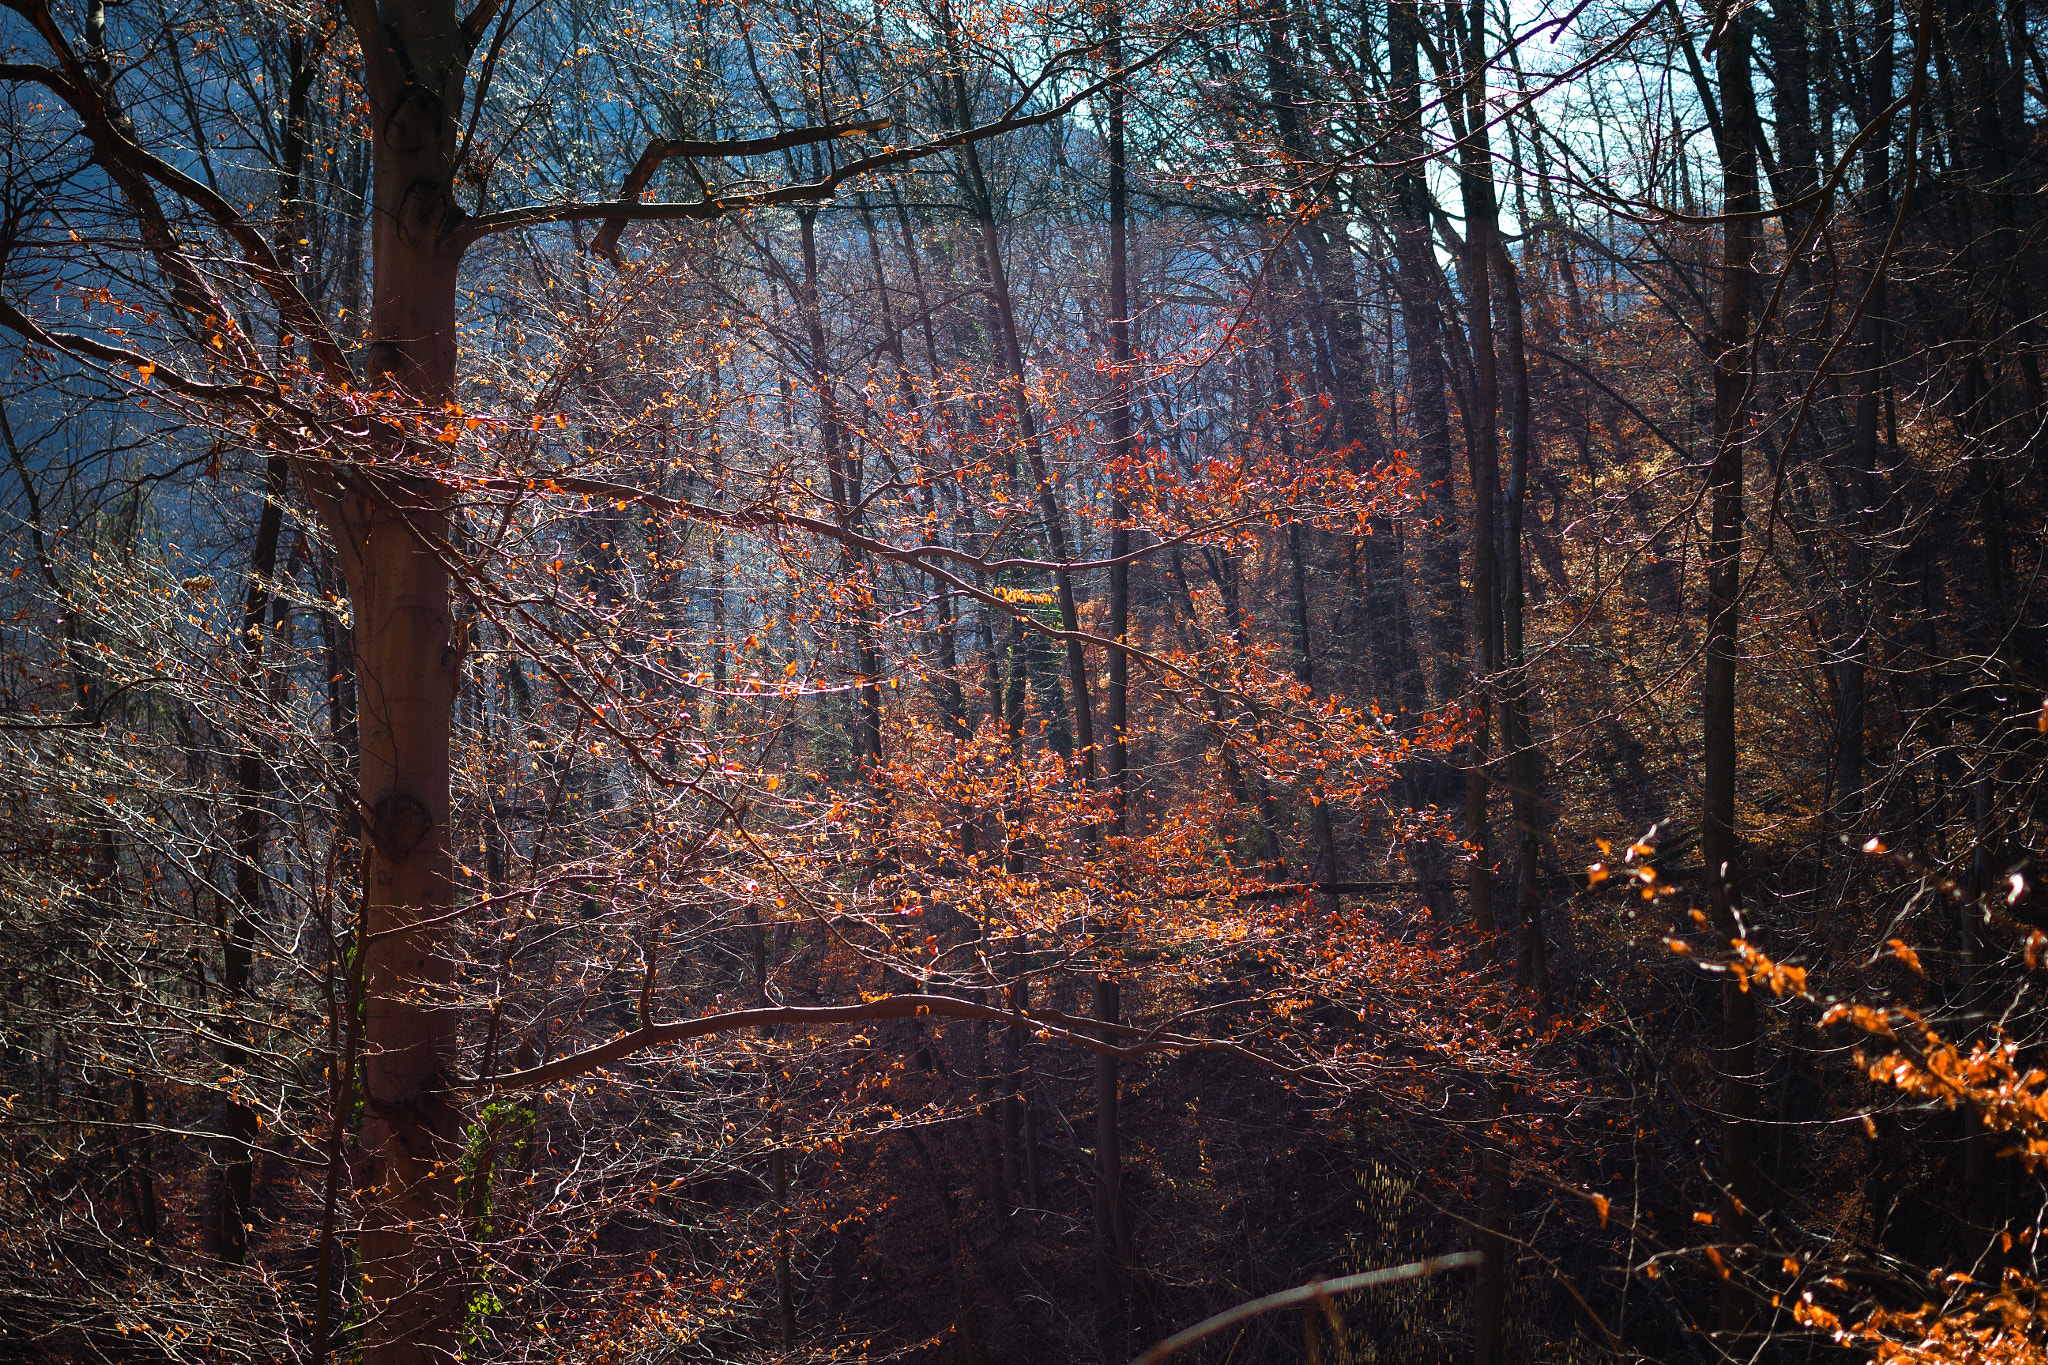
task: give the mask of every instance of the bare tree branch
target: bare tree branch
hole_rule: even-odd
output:
[[[1012,114],[996,121],[952,133],[908,147],[891,148],[840,167],[819,180],[736,195],[709,197],[695,201],[641,203],[634,199],[602,203],[563,203],[526,206],[473,218],[454,235],[456,250],[463,250],[483,238],[497,233],[553,223],[579,221],[647,221],[710,220],[731,212],[829,199],[846,181],[925,158],[950,149],[1022,129],[1039,126],[1065,115],[1092,95],[1161,59],[1171,47],[1171,40],[1145,57],[1093,82],[1048,109],[1029,115]],[[616,232],[600,238],[615,251]],[[819,129],[797,131],[816,135]]]
[[[623,197],[626,202],[637,202],[649,181],[664,162],[675,157],[710,158],[758,155],[830,140],[876,132],[890,126],[891,120],[885,119],[802,128],[762,137],[706,141],[677,139],[659,139],[651,142],[623,184]],[[592,253],[618,267],[617,241],[630,219],[623,215],[607,219],[593,244]]]
[[[584,1051],[471,1088],[469,1094],[536,1088],[582,1074],[650,1048],[769,1025],[821,1025],[922,1017],[941,1017],[1035,1026],[1044,1035],[1091,1051],[1127,1060],[1158,1052],[1222,1052],[1249,1061],[1266,1070],[1298,1078],[1320,1076],[1320,1068],[1294,1067],[1230,1041],[1169,1033],[1038,1010],[1003,1010],[947,996],[914,994],[885,997],[855,1005],[811,1007],[785,1006],[732,1011],[691,1020],[646,1026]],[[1122,1048],[1090,1035],[1108,1032],[1134,1040]]]
[[[9,4],[34,26],[63,66],[62,72],[38,65],[9,64],[0,68],[0,78],[36,82],[55,92],[76,115],[99,160],[122,191],[138,221],[141,239],[159,268],[172,281],[174,301],[204,316],[212,314],[222,335],[235,344],[236,361],[249,370],[262,368],[253,350],[230,330],[231,309],[183,250],[151,186],[151,181],[200,208],[243,254],[238,266],[274,303],[287,327],[302,338],[331,383],[350,383],[354,374],[337,339],[263,234],[216,191],[140,145],[124,113],[70,47],[45,4]]]

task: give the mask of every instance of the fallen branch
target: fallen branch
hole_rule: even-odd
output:
[[[1134,1360],[1131,1365],[1158,1365],[1182,1350],[1238,1324],[1265,1313],[1307,1303],[1321,1303],[1342,1294],[1424,1278],[1445,1271],[1477,1266],[1481,1260],[1479,1252],[1463,1252],[1332,1280],[1319,1280],[1251,1301],[1211,1317],[1159,1343]]]

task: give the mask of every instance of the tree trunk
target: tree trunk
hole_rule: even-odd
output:
[[[458,1356],[465,1295],[455,1178],[462,1112],[456,1095],[457,1019],[451,990],[453,881],[449,842],[451,729],[463,651],[452,635],[447,552],[451,522],[446,492],[430,481],[399,473],[315,476],[314,497],[337,547],[351,603],[359,743],[358,801],[368,823],[363,874],[363,1105],[357,1178],[365,1223],[358,1245],[366,1310],[362,1353],[368,1365],[434,1365]],[[460,248],[452,233],[463,216],[452,195],[459,111],[470,44],[448,0],[380,11],[376,26],[361,32],[373,129],[372,296],[366,386],[432,411],[452,396],[457,361],[456,288]],[[394,428],[387,433],[396,456],[406,439]]]
[[[1422,486],[1422,576],[1428,605],[1428,634],[1432,663],[1429,700],[1441,705],[1458,695],[1458,660],[1464,649],[1465,606],[1462,592],[1442,335],[1443,282],[1434,251],[1429,223],[1430,193],[1422,168],[1424,148],[1419,52],[1421,21],[1414,0],[1392,0],[1387,17],[1391,91],[1398,128],[1391,211],[1411,414],[1415,430],[1415,469]],[[1405,853],[1432,911],[1446,918],[1452,910],[1447,897],[1435,888],[1443,878],[1444,854],[1434,839],[1411,839]],[[1409,805],[1420,810],[1447,803],[1454,774],[1444,763],[1424,760],[1406,776]]]
[[[1468,882],[1473,923],[1484,937],[1496,930],[1492,891],[1492,852],[1489,824],[1490,779],[1487,771],[1494,677],[1501,663],[1499,557],[1496,509],[1499,496],[1498,409],[1499,391],[1490,283],[1498,228],[1486,99],[1485,6],[1475,0],[1467,20],[1450,11],[1451,26],[1459,30],[1462,67],[1458,104],[1451,107],[1461,146],[1460,183],[1467,223],[1465,259],[1459,263],[1475,382],[1466,418],[1471,507],[1474,691],[1474,728],[1469,748],[1466,802],[1467,836],[1475,849]]]
[[[1855,345],[1856,392],[1848,468],[1844,470],[1842,519],[1845,536],[1845,587],[1839,613],[1840,631],[1836,669],[1838,708],[1835,754],[1833,825],[1838,833],[1849,833],[1861,822],[1865,767],[1865,738],[1872,591],[1869,551],[1880,472],[1879,431],[1884,384],[1887,290],[1879,259],[1891,219],[1889,129],[1872,139],[1864,157],[1863,249],[1869,260],[1871,297]],[[1894,6],[1891,0],[1880,0],[1876,7],[1877,34],[1869,69],[1868,109],[1881,110],[1892,100]]]
[[[1296,679],[1313,693],[1314,675],[1306,579],[1301,530],[1296,524],[1287,527],[1292,613],[1296,647]],[[1324,792],[1319,782],[1310,792],[1312,833],[1315,849],[1315,868],[1309,879],[1319,886],[1332,887],[1340,880],[1332,818]],[[1340,898],[1333,889],[1322,893],[1320,900],[1324,910],[1334,914],[1340,907]]]
[[[1445,46],[1460,60],[1455,89],[1449,89],[1451,72],[1438,72],[1447,92],[1446,107],[1461,148],[1460,185],[1467,230],[1458,276],[1463,289],[1473,380],[1464,414],[1470,487],[1473,600],[1474,730],[1469,747],[1466,800],[1467,837],[1475,848],[1468,882],[1473,922],[1482,942],[1482,960],[1491,961],[1497,952],[1489,807],[1492,779],[1487,770],[1490,732],[1503,662],[1503,615],[1499,529],[1499,387],[1492,279],[1501,251],[1489,130],[1491,111],[1487,99],[1487,9],[1482,0],[1473,0],[1466,15],[1452,8],[1445,15],[1454,40]],[[1506,1088],[1489,1082],[1482,1101],[1491,1123],[1482,1157],[1479,1221],[1481,1262],[1474,1285],[1474,1365],[1502,1365],[1506,1306],[1508,1166],[1497,1128],[1505,1109]],[[1504,723],[1503,747],[1512,754],[1515,735]]]
[[[1013,299],[1002,258],[991,195],[974,143],[962,146],[962,159],[968,175],[968,198],[976,216],[981,240],[981,261],[1008,372],[1008,389],[1020,440],[1030,464],[1051,557],[1059,562],[1071,558],[1064,519],[1029,400],[1026,370]],[[1097,761],[1084,645],[1070,637],[1065,648],[1076,754],[1083,783],[1093,786]],[[954,57],[951,76],[958,126],[972,127],[972,107],[957,53],[957,37],[949,7],[941,4],[941,21],[950,54]],[[1054,573],[1062,629],[1072,635],[1081,629],[1071,575],[1062,568]]]
[[[243,1017],[251,984],[255,921],[260,905],[266,821],[263,807],[266,765],[254,734],[245,737],[236,775],[234,894],[221,908],[222,1074],[240,1077],[251,1064],[249,1021]],[[253,1182],[253,1148],[257,1133],[255,1110],[223,1088],[216,1096],[216,1139],[221,1147],[201,1238],[203,1252],[233,1265],[245,1261]],[[287,476],[285,459],[274,456],[267,461],[265,495],[250,564],[240,637],[242,687],[252,699],[264,693],[263,631],[269,615]]]
[[[935,1155],[917,1128],[908,1129],[908,1139],[926,1169],[946,1223],[950,1275],[955,1297],[958,1330],[960,1334],[963,1365],[983,1365],[987,1358],[973,1294],[962,1215],[953,1189],[950,1169],[944,1159],[943,1148]]]
[[[1735,716],[1743,526],[1743,455],[1748,436],[1753,270],[1757,246],[1758,170],[1752,135],[1755,113],[1748,61],[1748,39],[1734,14],[1722,14],[1716,24],[1724,33],[1715,55],[1722,103],[1720,158],[1723,166],[1723,254],[1713,360],[1716,409],[1714,457],[1707,476],[1711,523],[1707,553],[1707,628],[1702,695],[1704,741],[1701,844],[1711,918],[1717,934],[1727,941],[1741,937],[1735,804],[1737,752]],[[1746,1241],[1755,1186],[1751,1128],[1757,1105],[1757,1019],[1755,994],[1729,976],[1722,989],[1723,1029],[1720,1057],[1722,1236],[1733,1245]],[[1750,1320],[1749,1294],[1732,1277],[1723,1281],[1719,1319],[1723,1351],[1739,1359]]]
[[[1526,570],[1524,523],[1533,447],[1533,400],[1519,271],[1505,245],[1497,242],[1496,262],[1507,325],[1507,351],[1511,384],[1510,459],[1503,542],[1503,732],[1516,833],[1515,906],[1520,935],[1516,984],[1535,989],[1540,999],[1548,996],[1547,957],[1536,873],[1540,853],[1542,808],[1537,791],[1544,763],[1532,735],[1525,642]]]
[[[1267,736],[1262,717],[1255,706],[1245,707],[1261,757],[1253,772],[1264,857],[1261,871],[1268,881],[1277,882],[1287,880],[1287,861],[1279,837],[1280,810],[1267,773],[1263,753]],[[1251,649],[1241,595],[1240,568],[1236,555],[1226,547],[1215,549],[1202,547],[1203,559],[1219,589],[1227,625],[1239,658],[1250,656]],[[1192,620],[1192,601],[1190,593],[1189,608]]]
[[[783,1142],[783,1123],[779,1110],[779,1099],[770,1099],[778,1108],[770,1124],[775,1145],[771,1153],[771,1181],[775,1203],[774,1230],[775,1271],[778,1315],[778,1335],[781,1351],[786,1354],[794,1350],[796,1331],[791,1258],[791,1235],[789,1225],[789,1189],[787,1149]]]
[[[1108,90],[1108,326],[1112,375],[1109,421],[1110,509],[1109,636],[1121,646],[1129,630],[1130,570],[1121,560],[1132,551],[1119,464],[1133,449],[1134,426],[1131,387],[1132,348],[1128,262],[1129,203],[1126,158],[1127,86],[1119,79]],[[1096,1165],[1094,1198],[1098,1333],[1106,1361],[1120,1361],[1126,1353],[1123,1277],[1128,1264],[1128,1234],[1122,1195],[1119,1062],[1113,1055],[1096,1055]],[[1129,659],[1121,649],[1112,649],[1107,660],[1105,769],[1111,792],[1111,833],[1118,841],[1129,835],[1128,711]],[[1120,986],[1115,973],[1118,926],[1098,920],[1091,1012],[1108,1025],[1120,1022]],[[1113,71],[1122,65],[1121,8],[1107,7],[1108,38],[1104,59]],[[1102,1036],[1107,1043],[1116,1036],[1106,1030]]]

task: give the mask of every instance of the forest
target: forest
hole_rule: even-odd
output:
[[[2039,1365],[2048,1358],[2048,980],[2048,581],[2048,5],[2039,0],[309,0],[0,0],[0,1362],[303,1365],[1205,1362],[1210,1365]]]

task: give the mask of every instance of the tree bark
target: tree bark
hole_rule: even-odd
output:
[[[440,556],[449,521],[434,491],[416,485],[417,499],[404,502],[351,490],[340,499],[342,558],[357,628],[352,632],[359,703],[359,788],[368,821],[364,874],[364,1116],[358,1135],[365,1223],[358,1246],[366,1305],[364,1357],[378,1365],[426,1365],[456,1357],[464,1296],[454,1179],[462,1111],[454,1094],[457,1041],[448,914],[454,898],[448,842],[450,737],[461,652],[451,640],[447,571]]]

